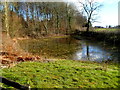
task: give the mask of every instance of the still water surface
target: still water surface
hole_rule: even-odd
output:
[[[28,52],[35,54],[40,55],[51,58],[51,57],[54,58],[70,59],[73,60],[80,60],[87,61],[85,60],[94,61],[100,62],[110,60],[108,61],[113,61],[117,62],[118,61],[120,57],[120,53],[119,49],[113,46],[106,45],[102,43],[103,44],[101,44],[97,42],[90,41],[84,40],[77,40],[72,38],[66,37],[68,38],[56,38],[48,39],[32,40],[26,40],[20,41],[20,44],[21,48]]]

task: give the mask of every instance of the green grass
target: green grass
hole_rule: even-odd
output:
[[[112,64],[107,66],[107,67],[102,64],[98,63],[90,62],[86,62],[67,60],[57,60],[57,61],[45,63],[37,62],[23,62],[19,64],[14,67],[10,68],[6,68],[2,70],[2,75],[7,78],[11,80],[15,81],[23,85],[29,85],[33,88],[118,88],[118,79],[120,76],[117,74],[119,73],[118,69],[118,65],[114,65]],[[4,85],[3,85],[3,87],[9,87]]]
[[[97,28],[93,31],[100,32],[116,32],[120,31],[120,29],[110,28]]]

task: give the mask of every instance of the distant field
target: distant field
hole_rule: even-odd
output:
[[[88,34],[86,34],[86,31],[82,31],[81,30],[80,35],[74,37],[80,38],[79,37],[79,36],[83,37],[87,38],[86,37],[90,39],[91,37],[91,41],[93,39],[94,40],[95,38],[95,40],[103,42],[103,41],[107,43],[110,43],[111,45],[115,44],[113,45],[120,46],[120,29],[114,28],[90,28],[90,30]]]
[[[95,31],[100,32],[120,32],[120,29],[112,28],[95,28],[94,32]]]

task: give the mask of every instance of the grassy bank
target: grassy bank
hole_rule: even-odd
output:
[[[120,29],[114,28],[95,28],[94,31],[97,32],[104,32],[108,33],[109,32],[120,32]]]
[[[98,28],[100,29],[90,30],[87,34],[85,31],[81,31],[77,30],[76,31],[73,35],[73,37],[76,37],[78,39],[82,37],[83,38],[85,38],[86,36],[86,38],[91,40],[102,41],[103,43],[103,41],[107,43],[111,44],[115,46],[119,46],[120,44],[120,29],[112,29]]]
[[[47,63],[29,62],[23,62],[19,64],[14,67],[10,68],[6,69],[8,68],[2,70],[2,75],[7,78],[14,81],[18,82],[23,85],[29,85],[33,88],[118,88],[118,79],[120,76],[117,74],[119,73],[118,69],[118,65],[112,65],[114,64],[109,65],[101,64],[103,63],[86,62],[77,61],[67,60],[58,60],[56,61]],[[9,87],[4,85],[3,85],[5,87]]]

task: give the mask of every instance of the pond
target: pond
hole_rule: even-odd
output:
[[[21,47],[21,48],[30,53],[37,55],[44,56],[46,58],[56,58],[65,59],[76,60],[91,61],[95,61],[97,62],[108,61],[106,60],[111,61],[118,62],[120,57],[120,52],[118,48],[116,47],[107,45],[103,43],[100,43],[87,40],[77,40],[73,38],[69,37],[65,37],[63,38],[49,38],[33,40],[32,39],[19,41],[19,43]]]

